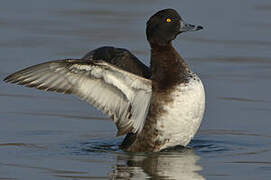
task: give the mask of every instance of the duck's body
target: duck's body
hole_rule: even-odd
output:
[[[152,46],[151,56],[152,60],[151,68],[153,73],[151,78],[152,82],[152,95],[149,112],[143,129],[141,134],[138,135],[133,144],[125,148],[129,151],[152,151],[156,152],[166,148],[178,145],[186,146],[197,132],[203,116],[205,107],[205,94],[203,84],[196,74],[192,72],[184,61],[174,48],[170,45],[167,47],[162,47]]]
[[[204,113],[205,103],[205,95],[203,86],[199,78],[195,75],[187,84],[183,84],[177,85],[165,99],[158,96],[161,94],[156,94],[156,98],[152,96],[151,104],[155,104],[154,106],[150,105],[150,110],[143,129],[141,134],[138,137],[133,144],[126,148],[126,150],[135,152],[142,151],[148,151],[155,152],[160,151],[169,147],[173,147],[179,145],[185,146],[189,143],[196,133],[199,127]]]
[[[191,30],[198,30],[203,28],[185,24],[175,10],[167,9],[158,12],[149,19],[147,26],[147,37],[151,47],[151,66],[149,68],[142,63],[133,55],[128,50],[110,47],[103,47],[92,51],[86,55],[80,60],[74,60],[70,59],[57,61],[53,61],[30,67],[15,73],[4,79],[6,81],[50,91],[55,91],[70,94],[74,94],[81,99],[90,103],[113,119],[118,129],[118,135],[127,135],[120,147],[124,150],[134,152],[156,152],[166,148],[178,145],[186,146],[195,135],[199,127],[203,116],[205,105],[205,95],[202,83],[198,76],[192,72],[184,61],[172,45],[171,42],[179,33]]]

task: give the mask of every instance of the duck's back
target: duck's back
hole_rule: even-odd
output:
[[[84,56],[83,55],[82,59],[93,60],[103,60],[124,70],[142,77],[149,79],[151,75],[149,67],[148,67],[144,64],[134,55],[129,51],[125,49],[121,48],[117,48],[109,46],[105,46],[93,50],[88,53]]]

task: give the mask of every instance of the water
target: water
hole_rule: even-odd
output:
[[[90,50],[103,45],[112,45],[129,49],[139,57],[144,63],[149,64],[149,48],[145,36],[145,24],[148,17],[158,10],[169,7],[173,7],[178,10],[185,20],[191,23],[203,25],[205,30],[193,33],[186,33],[176,39],[174,44],[194,71],[198,73],[205,85],[207,98],[206,111],[200,131],[187,149],[179,147],[159,153],[124,153],[117,148],[122,139],[115,137],[116,129],[111,121],[93,108],[71,96],[53,93],[49,93],[0,82],[0,179],[37,179],[41,180],[60,179],[178,179],[258,179],[269,180],[271,173],[271,135],[270,128],[271,100],[270,96],[271,86],[271,50],[271,19],[271,3],[267,0],[233,0],[223,1],[207,0],[203,2],[185,0],[181,1],[147,1],[140,0],[132,2],[121,0],[117,1],[101,0],[90,1],[81,0],[36,1],[32,0],[18,1],[2,1],[0,8],[0,32],[1,36],[0,47],[0,79],[22,68],[49,60],[81,57]]]

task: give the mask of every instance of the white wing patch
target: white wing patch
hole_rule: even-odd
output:
[[[76,60],[70,59],[68,60],[61,60],[48,62],[30,67],[15,73],[5,78],[5,81],[48,91],[54,91],[69,94],[74,94],[83,100],[91,104],[112,118],[118,128],[118,135],[122,135],[129,132],[138,133],[143,129],[144,123],[148,112],[151,95],[151,81],[120,69],[103,61]]]

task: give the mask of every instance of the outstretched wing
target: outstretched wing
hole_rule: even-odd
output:
[[[138,133],[142,130],[148,111],[151,95],[151,81],[118,68],[106,62],[102,61],[68,59],[64,60],[51,61],[30,67],[17,72],[5,78],[4,81],[48,91],[54,91],[67,94],[73,94],[86,101],[94,106],[109,116],[113,119],[118,129],[118,135],[122,135],[129,132]]]

